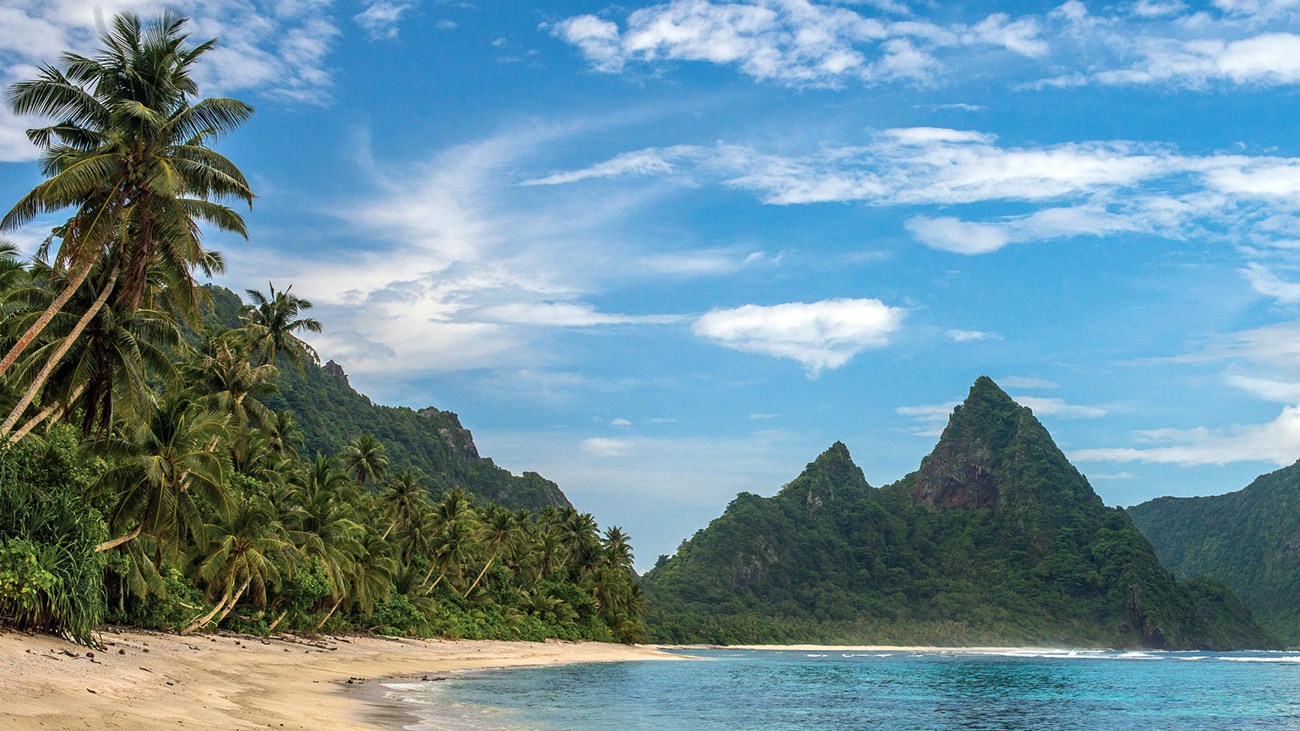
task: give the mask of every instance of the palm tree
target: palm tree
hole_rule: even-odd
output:
[[[100,484],[118,496],[108,516],[110,526],[127,532],[98,546],[97,551],[109,550],[147,533],[158,538],[161,545],[175,546],[187,536],[200,544],[205,533],[201,512],[194,499],[196,494],[219,513],[225,510],[227,503],[221,459],[213,452],[212,443],[227,433],[226,417],[198,408],[183,395],[164,400],[151,414],[137,422],[122,435],[108,442],[104,450],[117,461],[100,478]]]
[[[265,427],[275,419],[273,413],[259,401],[258,397],[275,393],[279,390],[274,381],[277,371],[274,366],[267,364],[254,366],[237,343],[218,336],[209,338],[208,353],[201,356],[189,369],[189,380],[201,388],[210,407],[229,416],[236,436],[241,437],[250,426]]]
[[[399,535],[405,535],[412,523],[413,514],[424,501],[426,493],[423,483],[423,474],[417,468],[407,468],[392,479],[384,496],[391,522],[381,538],[386,539],[393,529],[400,526]]]
[[[363,434],[355,439],[342,450],[341,461],[343,469],[351,475],[363,486],[374,480],[382,479],[386,471],[388,463],[384,445],[371,435]]]
[[[116,403],[124,401],[134,415],[145,413],[153,402],[152,385],[175,386],[180,378],[170,356],[181,344],[181,333],[173,317],[164,311],[143,308],[124,313],[112,304],[105,304],[86,326],[83,337],[74,340],[60,336],[71,327],[77,311],[90,309],[90,301],[99,296],[93,285],[81,288],[66,308],[53,319],[47,332],[54,331],[57,336],[31,352],[13,375],[19,383],[28,380],[31,371],[39,368],[50,373],[45,393],[48,406],[9,438],[15,442],[57,409],[70,412],[74,402],[80,405],[82,435],[89,436],[93,431],[105,436],[113,422]],[[33,301],[33,307],[15,318],[20,321],[38,316],[53,293],[38,284],[26,288],[25,298]],[[34,267],[33,283],[48,281],[49,266],[37,260]],[[0,435],[13,426],[26,404],[20,401],[0,429]],[[46,352],[58,349],[60,355],[51,356]]]
[[[319,558],[332,585],[332,595],[336,600],[320,626],[340,607],[348,593],[348,578],[357,559],[364,551],[365,528],[357,519],[351,502],[355,496],[355,487],[349,478],[336,467],[335,460],[318,455],[314,463],[299,476],[289,495],[293,503],[286,515],[291,539],[305,555]]]
[[[209,614],[192,622],[184,631],[191,632],[207,624],[220,612],[214,623],[218,626],[238,603],[245,591],[251,587],[253,600],[259,606],[265,606],[267,585],[279,587],[280,575],[274,557],[293,549],[285,539],[274,509],[264,499],[254,496],[238,501],[228,521],[220,521],[206,526],[212,543],[200,565],[200,574],[207,583],[209,597],[221,597]]]
[[[218,261],[202,249],[198,221],[246,236],[243,218],[221,201],[238,198],[251,204],[253,195],[244,176],[231,162],[208,147],[208,142],[232,131],[250,117],[253,108],[230,98],[209,98],[194,102],[198,90],[190,72],[200,57],[214,47],[214,40],[189,48],[184,19],[167,12],[146,23],[132,13],[116,16],[96,58],[64,53],[61,68],[43,66],[35,79],[14,84],[9,90],[10,107],[16,114],[54,117],[54,124],[27,132],[33,143],[43,150],[42,171],[48,178],[30,191],[0,221],[0,230],[14,229],[41,214],[72,207],[73,216],[50,237],[60,239],[55,265],[58,294],[0,361],[2,376],[78,290],[100,260],[110,261],[97,307],[116,289],[115,302],[126,311],[138,307],[147,290],[150,268],[162,265],[172,280],[187,285],[177,301],[192,308],[195,301],[191,271],[196,267],[206,270]],[[28,388],[40,390],[39,379]],[[76,327],[67,337],[80,335]]]
[[[311,308],[313,303],[290,294],[293,285],[278,293],[268,282],[268,293],[264,295],[256,290],[245,290],[253,304],[245,308],[241,316],[254,351],[262,357],[264,363],[275,364],[278,353],[283,353],[303,371],[305,360],[309,359],[314,363],[319,361],[316,351],[296,336],[295,332],[304,331],[319,333],[323,330],[321,324],[315,319],[299,317],[300,312]]]
[[[514,514],[508,510],[494,505],[494,509],[488,513],[484,526],[484,534],[482,540],[482,545],[488,553],[487,561],[465,593],[469,597],[488,570],[514,537],[517,529]]]

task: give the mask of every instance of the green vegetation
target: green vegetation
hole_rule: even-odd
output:
[[[479,455],[470,432],[461,425],[457,414],[430,407],[418,411],[407,408],[377,405],[351,388],[341,367],[331,361],[320,367],[308,358],[291,360],[282,355],[278,361],[281,366],[275,380],[278,390],[263,400],[271,410],[291,412],[303,435],[305,453],[338,454],[360,435],[370,435],[384,444],[392,471],[419,468],[427,477],[430,489],[437,495],[461,485],[481,499],[514,508],[571,507],[559,486],[532,471],[516,476]],[[240,327],[240,298],[225,288],[208,287],[212,305],[207,321],[214,327]]]
[[[128,13],[115,19],[95,59],[71,55],[9,91],[14,111],[52,117],[56,123],[30,132],[48,177],[2,219],[7,229],[40,214],[72,209],[33,262],[18,262],[11,247],[0,248],[0,404],[7,417],[0,427],[0,621],[90,642],[104,620],[187,631],[225,627],[248,632],[346,630],[478,638],[638,640],[644,603],[634,577],[628,538],[616,527],[601,533],[592,516],[574,511],[554,485],[533,474],[518,479],[479,456],[454,414],[378,408],[316,364],[316,355],[297,335],[321,326],[303,315],[311,304],[284,291],[251,292],[248,307],[229,291],[197,287],[193,274],[221,269],[221,256],[201,247],[199,222],[242,233],[243,219],[221,201],[253,199],[242,173],[206,144],[238,126],[253,110],[234,99],[198,99],[190,69],[213,44],[188,45],[183,20],[166,14],[147,23]]]
[[[1262,476],[1240,491],[1212,497],[1181,498],[1163,497],[1128,509],[1133,521],[1150,540],[1163,564],[1177,575],[1185,577],[1208,576],[1223,582],[1252,610],[1260,624],[1292,646],[1300,646],[1300,463]]]
[[[1249,612],[1221,585],[1206,580],[1179,585],[1159,564],[1149,544],[1120,510],[1106,509],[1028,409],[1018,406],[989,379],[981,377],[951,419],[938,445],[916,472],[883,489],[870,487],[842,444],[833,445],[773,498],[742,493],[712,522],[644,577],[651,608],[647,621],[651,639],[666,642],[754,643],[763,642],[1025,644],[1187,648],[1272,647],[1277,643],[1251,621]]]

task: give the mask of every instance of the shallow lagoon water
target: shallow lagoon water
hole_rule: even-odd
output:
[[[469,672],[435,683],[387,683],[390,698],[413,714],[406,728],[427,730],[510,729],[564,730],[575,729],[671,729],[680,731],[822,729],[886,729],[902,731],[941,729],[1018,729],[1075,730],[1300,729],[1300,653],[1265,653],[1049,651],[969,652],[965,651],[899,652],[710,650],[683,652],[701,662],[637,662]]]

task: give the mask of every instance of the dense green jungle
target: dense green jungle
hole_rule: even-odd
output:
[[[0,253],[0,444],[0,619],[17,628],[51,631],[90,644],[104,622],[189,632],[222,628],[258,634],[276,631],[354,631],[467,638],[640,640],[643,606],[628,538],[618,527],[601,532],[592,516],[574,510],[557,487],[535,474],[516,477],[480,457],[454,413],[377,407],[347,387],[343,374],[326,369],[300,335],[322,329],[290,287],[248,292],[247,304],[228,291],[199,286],[194,277],[222,272],[223,258],[201,244],[204,227],[246,235],[244,219],[231,205],[255,200],[242,171],[210,145],[250,119],[254,109],[232,98],[198,98],[193,72],[214,43],[190,44],[183,18],[169,14],[146,20],[127,13],[114,18],[94,58],[70,54],[9,89],[10,109],[54,121],[29,132],[46,177],[5,214],[0,229],[13,230],[44,214],[71,213],[29,262],[7,244]]]

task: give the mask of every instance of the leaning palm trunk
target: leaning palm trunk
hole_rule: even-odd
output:
[[[495,560],[496,554],[494,553],[489,559],[474,581],[465,592],[464,596],[468,597],[471,595],[474,589]]]
[[[115,286],[120,269],[115,267],[110,274],[108,281],[90,308],[84,313],[56,351],[48,360],[31,385],[0,427],[0,439],[7,437],[19,418],[42,388],[60,361],[91,321],[102,308]]]
[[[11,348],[0,362],[0,376],[5,373],[61,310],[89,275],[97,257],[86,257],[85,261],[74,271],[73,279],[68,282],[39,318],[28,329]]]
[[[343,601],[344,596],[341,594],[331,609],[323,619],[316,626],[313,631],[318,633],[321,629],[332,616],[339,607]]]
[[[235,607],[242,595],[251,582],[252,576],[250,575],[245,581],[218,618],[216,619],[215,626],[219,627],[221,623]]]
[[[15,443],[19,441],[37,426],[51,418],[57,419],[66,410],[67,406],[76,400],[84,390],[85,386],[83,384],[77,386],[64,402],[52,403],[23,425],[20,429],[9,436],[9,441]]]
[[[215,617],[225,606],[231,595],[228,590],[219,603],[206,615],[200,619],[194,620],[182,633],[190,633],[205,625]]]
[[[142,521],[133,531],[125,535],[104,542],[96,546],[95,551],[97,553],[113,549],[138,537],[141,533],[145,524]]]
[[[276,628],[287,615],[289,610],[285,608],[281,613],[268,627],[267,633],[274,632]]]

